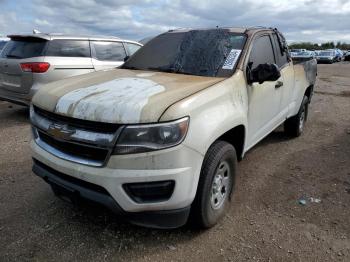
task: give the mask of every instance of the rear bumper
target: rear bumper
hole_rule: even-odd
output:
[[[46,181],[52,188],[55,193],[60,196],[67,197],[72,200],[72,203],[81,198],[95,202],[104,206],[111,210],[116,214],[122,217],[128,221],[134,224],[147,227],[168,229],[175,228],[182,226],[186,223],[190,212],[190,206],[185,207],[180,209],[155,211],[137,212],[128,212],[124,211],[112,197],[108,193],[108,192],[97,186],[83,181],[80,184],[77,179],[64,179],[65,175],[54,170],[38,161],[34,160],[33,171],[34,173]]]
[[[0,86],[0,100],[7,101],[16,104],[24,106],[29,106],[31,102],[32,97],[33,97],[35,92],[33,91],[28,92],[30,93],[25,94],[13,92],[9,91],[10,90],[5,89]]]

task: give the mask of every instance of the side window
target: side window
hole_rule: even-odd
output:
[[[127,49],[130,56],[134,54],[137,50],[141,48],[141,46],[135,44],[129,43],[124,43]]]
[[[80,40],[51,40],[49,44],[46,54],[48,56],[72,57],[90,57],[90,50],[89,43],[88,41]]]
[[[123,44],[119,42],[114,42],[96,41],[91,42],[91,43],[94,50],[94,58],[101,61],[124,61],[125,56],[126,58],[126,53]]]
[[[281,52],[281,47],[280,47],[278,39],[276,34],[275,33],[273,34],[274,44],[276,48],[276,61],[278,66],[281,67],[287,63],[288,63],[288,61],[287,52],[283,52],[283,56]]]
[[[267,63],[271,64],[275,64],[275,59],[272,45],[270,37],[267,35],[265,35],[258,38],[254,41],[252,50],[250,56],[249,61],[249,65],[251,70],[255,69],[258,65]]]

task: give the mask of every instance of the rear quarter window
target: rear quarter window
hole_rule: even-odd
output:
[[[96,41],[92,41],[91,44],[93,48],[94,52],[93,53],[93,57],[101,61],[124,61],[125,56],[126,58],[126,53],[123,44],[120,42],[116,42]]]
[[[7,43],[4,47],[1,53],[1,57],[3,58],[16,59],[22,59],[34,57],[43,56],[43,53],[47,42],[39,39],[20,39],[18,40],[12,40]]]
[[[53,40],[49,42],[48,48],[46,54],[46,56],[50,56],[69,57],[90,57],[90,50],[89,41],[79,40]]]
[[[130,56],[134,54],[137,50],[141,48],[141,46],[135,44],[129,43],[124,43],[127,49]]]

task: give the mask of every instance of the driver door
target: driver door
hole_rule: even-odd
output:
[[[282,95],[283,80],[282,76],[276,81],[266,81],[261,84],[257,83],[253,83],[248,86],[248,138],[247,142],[248,150],[273,130],[275,129],[280,122],[280,115],[279,117]],[[260,35],[255,38],[253,43],[248,62],[248,66],[251,70],[255,69],[258,65],[267,63],[270,64],[276,64],[274,51],[270,35],[265,33],[264,35]]]

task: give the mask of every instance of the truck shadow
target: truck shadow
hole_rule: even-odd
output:
[[[12,126],[12,124],[30,123],[29,122],[29,108],[21,106],[15,105],[5,102],[0,101],[0,118],[3,123],[4,123],[3,126]]]
[[[63,219],[64,223],[59,224],[51,230],[50,235],[56,235],[59,240],[63,234],[68,238],[72,240],[69,249],[75,245],[75,241],[84,239],[84,242],[89,243],[89,247],[102,252],[102,250],[108,251],[110,259],[118,257],[122,259],[129,258],[137,259],[146,256],[153,256],[155,250],[173,251],[185,242],[189,242],[205,231],[195,229],[190,226],[185,226],[177,229],[165,230],[146,228],[133,225],[125,221],[100,205],[89,202],[81,202],[78,204],[72,204],[55,197],[53,201],[54,205],[55,213],[63,214],[59,220]],[[53,237],[50,241],[54,246],[56,241]],[[81,257],[84,257],[82,249],[81,251]]]
[[[264,147],[269,144],[276,144],[286,142],[294,138],[292,138],[285,133],[283,129],[283,125],[281,125],[268,135],[259,142],[252,148],[247,152],[248,154],[262,147]]]
[[[283,129],[283,127],[280,127],[271,133],[256,145],[256,147],[259,147],[267,145],[267,144],[271,144],[283,142],[291,139],[291,137],[286,134]]]

